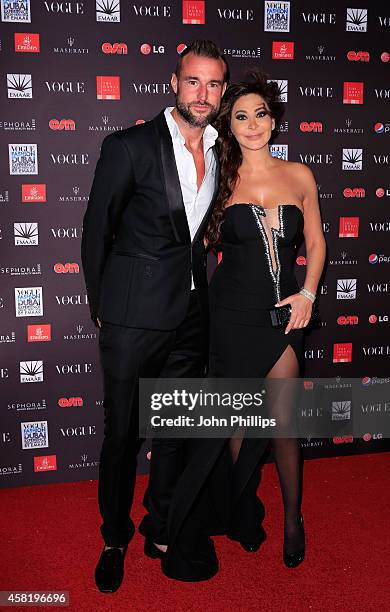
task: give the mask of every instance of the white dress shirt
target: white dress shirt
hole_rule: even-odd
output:
[[[181,133],[179,128],[171,113],[174,107],[169,107],[165,109],[165,116],[172,140],[176,164],[178,172],[181,188],[185,211],[192,241],[204,217],[212,199],[215,186],[216,160],[212,148],[218,136],[217,131],[210,125],[207,126],[203,135],[203,146],[205,166],[205,174],[199,190],[197,187],[197,175],[196,168],[193,156],[185,145],[185,139]],[[191,289],[194,288],[193,278],[191,280]]]

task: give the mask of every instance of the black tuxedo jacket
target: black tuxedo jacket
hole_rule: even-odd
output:
[[[203,237],[212,210],[213,199],[192,243],[188,226],[170,133],[162,111],[154,120],[111,134],[104,139],[83,224],[82,261],[92,318],[124,326],[172,331],[183,321],[188,306],[191,284],[191,269],[205,314],[207,310],[207,291],[206,258]],[[214,197],[218,183],[216,175]]]

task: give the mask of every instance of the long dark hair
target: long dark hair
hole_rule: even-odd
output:
[[[227,88],[222,100],[220,113],[214,125],[219,133],[216,146],[220,164],[220,181],[214,209],[205,236],[210,248],[215,248],[220,240],[220,230],[224,215],[224,209],[226,204],[233,192],[237,182],[239,169],[242,163],[242,155],[240,147],[230,129],[232,107],[240,97],[250,94],[256,94],[262,97],[268,108],[271,116],[275,121],[275,127],[272,133],[271,141],[276,134],[284,111],[284,104],[279,100],[280,92],[278,85],[275,81],[267,82],[267,75],[257,70],[253,70],[247,74],[247,80],[239,83],[233,83]]]

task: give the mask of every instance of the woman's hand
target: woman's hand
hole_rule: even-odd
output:
[[[279,307],[290,304],[292,309],[291,313],[290,320],[285,330],[285,334],[289,333],[291,329],[300,329],[307,326],[310,320],[312,311],[312,302],[306,297],[299,293],[296,293],[282,300],[274,306]]]

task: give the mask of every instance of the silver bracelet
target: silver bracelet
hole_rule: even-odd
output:
[[[299,292],[299,293],[305,297],[310,300],[311,303],[315,303],[314,302],[316,298],[316,295],[311,292],[307,289],[303,287],[302,287]]]

